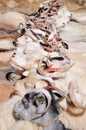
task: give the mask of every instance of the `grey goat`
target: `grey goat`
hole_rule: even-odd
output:
[[[48,91],[44,89],[36,89],[38,90],[34,90],[27,93],[22,100],[18,101],[14,106],[13,113],[15,117],[21,120],[27,120],[37,124],[40,126],[43,126],[43,130],[71,130],[66,128],[65,127],[62,123],[62,122],[58,120],[59,111],[57,110],[56,103],[56,99],[55,97],[56,93],[51,92],[53,91]],[[58,94],[58,96],[62,96],[60,95]]]

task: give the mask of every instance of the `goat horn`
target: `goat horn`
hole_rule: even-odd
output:
[[[72,83],[70,83],[69,86],[70,93],[69,94],[72,101],[75,106],[81,108],[82,109],[86,109],[86,105],[80,104],[77,100],[74,94],[74,88]]]
[[[46,71],[42,69],[42,66],[41,66],[44,58],[43,58],[39,61],[38,66],[38,72],[42,75],[46,76],[50,76],[50,74],[46,72]],[[73,63],[67,67],[63,68],[61,68],[59,72],[65,72],[69,70],[75,63]]]
[[[58,87],[52,86],[48,86],[44,88],[47,90],[54,90],[58,91],[61,96],[64,97],[65,97],[65,93],[60,89]]]
[[[41,65],[43,61],[44,57],[39,61],[38,66],[38,71],[41,75],[48,76],[49,76],[47,72],[46,72],[42,69]]]
[[[35,113],[38,114],[42,114],[46,113],[49,108],[51,104],[51,96],[49,92],[47,90],[43,89],[37,89],[36,92],[38,93],[39,92],[43,93],[46,97],[48,101],[48,104],[46,108],[43,112]]]
[[[63,97],[61,98],[66,98],[68,102],[70,102],[70,98],[66,95],[68,94],[66,93],[62,90],[57,87],[50,85],[52,86],[48,86],[44,88],[47,90],[55,90]]]

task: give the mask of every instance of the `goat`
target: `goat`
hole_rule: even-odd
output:
[[[26,94],[25,95],[22,100],[18,101],[14,106],[13,113],[15,118],[16,117],[18,119],[23,120],[27,120],[37,124],[40,126],[42,126],[44,130],[48,130],[46,129],[53,130],[70,130],[66,128],[65,127],[61,122],[61,121],[58,120],[59,111],[57,109],[55,104],[56,100],[55,99],[55,95],[52,91],[48,91],[44,89],[36,89],[32,91],[31,91]]]

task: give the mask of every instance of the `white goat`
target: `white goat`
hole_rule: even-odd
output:
[[[42,56],[47,54],[47,52],[43,50],[38,42],[28,41],[28,37],[24,36],[23,36],[19,38],[18,39],[18,43],[17,41],[18,46],[15,52],[15,56],[14,54],[13,57],[11,59],[11,63],[12,65],[17,67],[17,65],[26,70],[30,70],[30,69],[35,67],[36,69],[37,65],[37,64],[39,60]]]

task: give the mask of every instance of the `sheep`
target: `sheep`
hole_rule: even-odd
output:
[[[44,51],[39,44],[40,43],[29,41],[27,40],[29,39],[24,39],[27,37],[25,36],[21,36],[23,37],[18,38],[18,42],[17,43],[18,45],[21,44],[21,46],[18,46],[15,52],[15,55],[12,56],[10,62],[12,65],[13,66],[17,67],[15,68],[20,68],[24,70],[29,70],[34,67],[36,68],[38,62],[41,56],[46,55],[47,55],[47,52]],[[22,45],[23,42],[24,45]]]
[[[65,127],[58,119],[59,112],[58,111],[56,108],[55,103],[55,99],[54,95],[51,90],[50,92],[44,89],[36,89],[31,91],[30,91],[26,94],[25,95],[22,99],[15,104],[13,109],[13,113],[16,118],[22,120],[27,120],[37,124],[40,126],[42,126],[44,130],[48,130],[46,129],[53,130],[70,130],[66,128]]]
[[[55,28],[59,28],[59,29],[63,27],[70,21],[71,17],[71,13],[67,10],[66,6],[63,6],[58,9],[60,10],[57,10],[57,14],[59,15],[55,15],[53,16],[48,20],[47,21],[51,20],[50,21],[54,24],[55,24]]]

